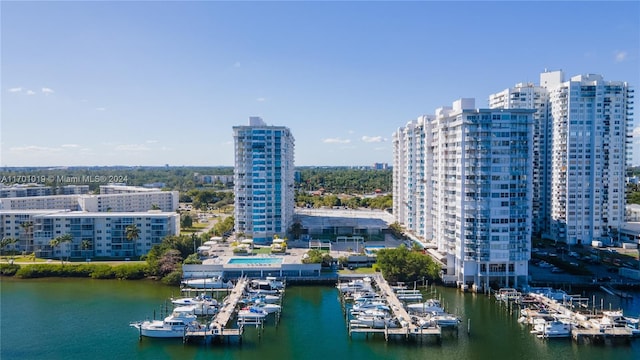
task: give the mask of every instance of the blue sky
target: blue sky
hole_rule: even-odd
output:
[[[296,165],[370,165],[376,162],[392,162],[391,134],[409,121],[462,97],[475,97],[477,107],[487,107],[487,96],[520,82],[538,82],[540,71],[563,69],[566,77],[587,73],[600,73],[608,80],[629,81],[637,90],[640,83],[640,4],[636,2],[130,2],[1,2],[1,84],[0,166],[149,165],[233,165],[232,125],[246,125],[250,116],[261,116],[268,124],[290,127],[296,140]],[[635,133],[634,164],[640,164],[638,114]]]

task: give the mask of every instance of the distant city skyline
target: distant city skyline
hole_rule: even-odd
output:
[[[612,81],[628,81],[635,90],[640,83],[640,3],[634,2],[349,2],[1,2],[0,9],[2,40],[0,94],[0,166],[234,166],[233,126],[245,123],[250,116],[259,116],[271,125],[289,127],[295,136],[295,166],[365,166],[393,162],[392,133],[410,121],[458,98],[476,98],[476,108],[488,108],[489,95],[523,82],[537,82],[540,71],[561,69],[569,76],[597,73]],[[634,165],[640,165],[640,123],[637,109],[634,118]]]

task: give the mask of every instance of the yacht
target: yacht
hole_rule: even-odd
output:
[[[356,327],[384,328],[396,328],[400,326],[398,319],[387,316],[375,315],[360,315],[354,319],[350,320],[350,325]]]
[[[238,311],[237,316],[239,321],[254,321],[264,319],[268,314],[266,310],[250,307],[245,307]]]
[[[263,311],[269,314],[280,311],[281,310],[281,306],[276,304],[257,302],[250,306],[250,309],[255,309]]]
[[[451,327],[458,326],[460,322],[459,318],[451,314],[444,312],[435,312],[431,313],[430,318],[441,327]]]
[[[209,278],[205,278],[187,279],[182,281],[182,285],[186,287],[200,289],[229,289],[233,288],[233,283],[230,281],[224,282],[221,276],[216,276]]]
[[[337,288],[343,293],[347,292],[366,291],[373,291],[372,280],[370,277],[364,277],[366,278],[353,280],[345,283],[338,283]]]
[[[239,301],[246,304],[264,303],[273,304],[279,302],[281,298],[277,295],[258,293],[249,292],[246,297],[245,297]]]
[[[274,277],[266,277],[266,279],[260,279],[252,280],[250,284],[252,288],[256,290],[275,291],[280,291],[284,289],[284,283],[278,280]]]
[[[199,296],[193,298],[189,297],[171,299],[172,304],[179,306],[194,306],[194,315],[214,315],[218,310],[218,301],[208,296],[199,295]]]
[[[542,328],[542,331],[537,334],[538,337],[545,338],[567,338],[571,336],[571,331],[572,327],[570,323],[559,320],[547,321]]]
[[[131,326],[137,328],[139,331],[141,336],[157,338],[182,338],[186,330],[204,330],[206,327],[197,322],[193,306],[181,306],[175,308],[171,314],[162,320],[155,320],[132,323]]]
[[[407,310],[412,312],[421,313],[443,312],[445,310],[441,306],[440,300],[434,299],[429,299],[426,301],[421,303],[417,303],[411,304],[406,305]]]

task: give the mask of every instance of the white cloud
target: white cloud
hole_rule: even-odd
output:
[[[241,66],[240,62],[236,61],[233,65],[233,67],[237,68],[241,67]]]
[[[104,107],[99,107],[95,109],[98,111],[106,111],[106,108]]]
[[[121,151],[148,151],[151,149],[146,146],[142,144],[120,144],[122,145],[117,145],[114,150]]]
[[[81,146],[77,144],[64,144],[60,146],[63,148],[78,148]]]
[[[47,94],[47,95],[50,94],[54,93],[53,89],[45,87],[42,87],[41,89],[42,93]]]
[[[15,87],[13,88],[9,88],[8,91],[9,92],[15,93],[23,91],[21,87]]]
[[[618,62],[622,62],[626,60],[628,55],[629,54],[625,51],[616,51],[615,56],[615,61]]]
[[[348,139],[334,138],[326,138],[321,141],[324,143],[332,143],[343,144],[347,144],[351,142],[352,141]]]
[[[256,99],[256,101],[261,102],[263,102],[267,100],[263,97],[260,97]]]
[[[45,147],[41,146],[33,145],[29,145],[27,146],[19,147],[15,147],[9,148],[10,152],[17,153],[44,153],[57,152],[61,150],[58,148]]]
[[[31,90],[27,90],[26,93],[28,95],[35,95],[36,93],[36,92]]]
[[[384,142],[388,139],[381,137],[383,136],[373,136],[375,137],[367,136],[366,135],[362,137],[362,141],[370,143],[377,142]]]
[[[356,131],[350,130],[348,130],[348,134],[354,134],[355,132]]]

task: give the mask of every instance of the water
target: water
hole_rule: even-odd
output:
[[[260,265],[269,264],[279,264],[283,262],[283,257],[257,257],[255,258],[233,258],[229,259],[228,264],[232,264],[236,265],[241,264],[241,265],[254,264]]]
[[[460,330],[443,333],[442,342],[408,343],[397,338],[386,343],[382,335],[368,336],[357,334],[349,338],[337,290],[326,286],[291,286],[287,289],[279,325],[275,327],[271,318],[261,334],[254,326],[246,329],[242,344],[233,341],[228,344],[182,344],[181,339],[138,339],[137,330],[128,326],[130,322],[153,317],[154,308],[158,319],[163,302],[171,296],[178,296],[178,289],[147,281],[130,281],[75,279],[16,280],[3,278],[0,284],[0,356],[1,360],[26,359],[168,359],[174,358],[195,359],[350,359],[354,360],[399,359],[506,359],[510,358],[544,360],[578,359],[640,359],[640,339],[633,340],[630,345],[578,345],[569,340],[543,341],[529,334],[529,329],[517,323],[517,315],[485,295],[464,294],[448,288],[437,288],[437,295],[448,310],[462,316]],[[624,301],[614,297],[604,297],[604,308],[624,308],[625,314],[637,316],[640,312],[640,294],[632,301]],[[471,318],[471,332],[467,334],[467,320]]]

